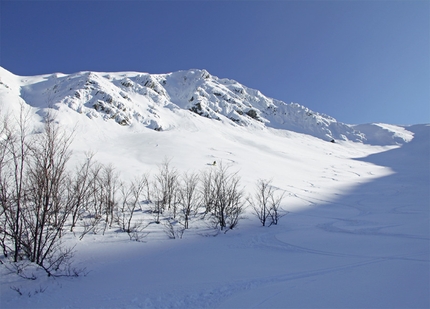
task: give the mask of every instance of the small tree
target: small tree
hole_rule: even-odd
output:
[[[94,201],[94,194],[93,190],[97,187],[93,184],[97,181],[97,173],[94,173],[95,164],[93,160],[93,154],[88,154],[86,159],[83,164],[79,167],[77,169],[73,176],[71,189],[73,196],[73,200],[71,214],[71,225],[70,230],[72,233],[77,222]]]
[[[30,151],[32,144],[29,121],[30,119],[30,109],[26,109],[21,102],[18,118],[13,120],[10,115],[5,115],[0,126],[0,204],[1,208],[0,215],[0,219],[2,232],[1,243],[4,255],[8,256],[9,252],[13,253],[13,261],[17,262],[20,256],[22,247],[22,236],[24,229],[23,211],[24,211],[26,185],[25,180],[29,162]]]
[[[178,194],[179,197],[178,202],[180,206],[180,212],[184,219],[184,228],[187,229],[189,228],[189,221],[192,214],[196,212],[198,205],[199,198],[198,194],[197,187],[199,180],[198,174],[194,173],[189,174],[185,173],[182,178],[181,186],[179,187]]]
[[[284,214],[281,209],[280,205],[284,197],[284,193],[278,194],[276,189],[272,185],[272,180],[263,180],[259,179],[257,182],[257,189],[254,197],[248,198],[248,203],[253,207],[254,213],[257,217],[263,226],[265,226],[268,220],[270,221],[269,226],[273,224],[277,224],[279,220]]]
[[[84,236],[90,232],[97,233],[98,225],[102,221],[104,210],[104,203],[103,192],[101,184],[101,173],[103,166],[99,163],[95,162],[91,166],[88,172],[89,172],[88,192],[87,201],[83,203],[85,217],[82,218],[83,227],[84,229],[80,236],[80,240],[82,240]]]
[[[240,186],[240,179],[237,173],[230,173],[226,167],[221,163],[211,179],[211,192],[212,196],[209,200],[213,201],[211,212],[215,219],[216,225],[222,230],[227,229],[227,230],[235,228],[237,225],[244,208],[243,197],[243,192]]]
[[[267,220],[270,214],[270,197],[273,196],[274,190],[272,184],[271,186],[271,181],[259,179],[257,182],[257,189],[255,193],[254,197],[248,198],[248,202],[251,206],[255,214],[258,218],[262,225],[265,226]]]
[[[167,158],[162,163],[159,168],[159,173],[155,177],[153,188],[154,193],[155,197],[153,211],[159,214],[162,213],[166,209],[170,210],[175,219],[177,210],[176,208],[178,184],[178,174],[176,169],[170,167],[170,162]],[[159,221],[159,217],[158,215],[156,221],[160,222]]]
[[[147,204],[151,202],[150,181],[150,177],[149,173],[144,173],[141,178],[143,182],[144,187],[144,191]]]
[[[65,223],[72,209],[73,197],[70,190],[70,177],[66,169],[66,165],[71,155],[69,148],[73,137],[60,130],[49,113],[45,120],[45,131],[39,135],[31,150],[31,159],[29,163],[29,169],[26,177],[27,183],[25,210],[23,214],[24,224],[22,239],[22,247],[29,259],[44,268],[49,275],[58,270],[71,256],[71,249],[64,250],[61,244],[60,238]]]
[[[276,225],[278,224],[280,218],[287,214],[289,212],[283,212],[281,206],[280,206],[285,194],[285,192],[281,192],[283,193],[277,195],[273,194],[270,197],[270,204],[269,215],[271,219],[271,222],[269,226],[273,224]]]
[[[102,211],[105,217],[105,224],[103,232],[104,234],[107,228],[107,227],[111,227],[114,219],[114,214],[116,210],[118,203],[117,197],[117,193],[120,188],[119,173],[115,172],[115,168],[111,165],[101,167],[98,179],[99,192],[100,206],[102,207]]]
[[[215,198],[213,183],[213,175],[212,168],[211,170],[202,172],[201,175],[201,186],[200,191],[201,201],[203,205],[205,208],[205,215],[206,215],[212,212],[214,203],[214,196]]]
[[[132,224],[133,216],[140,203],[142,194],[143,194],[145,186],[145,182],[144,178],[136,178],[128,185],[121,185],[121,198],[122,202],[117,215],[117,221],[121,229],[126,232],[130,235],[136,230],[138,226]]]
[[[152,186],[151,195],[151,201],[150,208],[152,215],[153,213],[155,223],[159,224],[160,222],[160,215],[163,213],[165,204],[164,198],[164,194],[163,190],[160,185],[157,181],[154,181]]]

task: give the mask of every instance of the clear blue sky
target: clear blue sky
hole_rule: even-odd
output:
[[[57,72],[70,73],[80,71],[134,71],[154,73],[165,73],[185,69],[198,68],[207,69],[212,75],[234,79],[247,86],[258,89],[265,95],[287,102],[296,102],[347,123],[383,122],[395,124],[430,123],[430,1],[167,1],[0,1],[0,66],[18,75],[32,75]]]

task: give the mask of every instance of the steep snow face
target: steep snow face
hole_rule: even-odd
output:
[[[336,121],[332,117],[314,112],[296,103],[289,104],[264,96],[260,91],[246,87],[233,80],[219,78],[211,75],[205,70],[194,70],[182,71],[166,74],[153,74],[132,72],[110,73],[82,72],[68,75],[59,73],[32,77],[18,77],[3,69],[0,72],[1,79],[9,82],[11,88],[15,86],[14,94],[32,106],[40,108],[49,107],[59,108],[63,105],[90,118],[101,118],[107,121],[113,121],[126,127],[136,122],[141,123],[149,128],[159,130],[167,130],[178,125],[169,114],[183,110],[216,120],[227,121],[239,126],[269,127],[289,130],[312,135],[325,140],[342,140],[365,141],[364,135],[350,126]],[[7,82],[2,82],[2,86],[7,86]]]

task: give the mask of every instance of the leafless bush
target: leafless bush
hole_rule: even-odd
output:
[[[20,260],[22,261],[14,262],[8,261],[2,262],[2,265],[11,273],[15,274],[20,277],[27,280],[35,280],[38,278],[37,277],[34,273],[34,267],[30,267],[34,265],[35,264],[31,264],[28,260]]]
[[[179,206],[181,215],[183,218],[184,224],[184,228],[187,229],[189,228],[189,221],[191,216],[196,213],[199,203],[200,198],[198,192],[197,188],[199,180],[198,174],[194,173],[185,173],[182,177],[178,192],[178,197],[179,195],[178,202]]]
[[[151,194],[150,189],[151,191],[150,177],[149,173],[143,173],[141,177],[143,184],[144,188],[145,200],[146,203],[150,203],[151,201]]]
[[[79,236],[79,240],[83,240],[84,236],[92,232],[93,234],[97,234],[101,230],[100,225],[102,221],[102,217],[97,215],[96,216],[90,215],[86,216],[88,217],[82,219],[82,224],[83,230]]]
[[[12,121],[9,117],[4,118],[0,127],[0,141],[1,145],[0,156],[0,219],[2,236],[1,243],[5,257],[11,255],[11,259],[15,264],[20,260],[25,259],[40,266],[50,275],[56,275],[62,271],[62,266],[69,262],[72,256],[71,251],[63,247],[61,237],[67,220],[73,208],[74,195],[71,176],[67,170],[66,165],[71,155],[69,148],[72,141],[72,135],[60,130],[49,112],[44,120],[44,130],[38,134],[32,132],[29,124],[30,114],[22,105],[17,121]]]
[[[243,192],[240,186],[240,179],[237,173],[230,173],[227,167],[226,167],[221,163],[215,172],[205,175],[204,178],[205,183],[203,185],[206,196],[203,200],[211,202],[210,211],[215,220],[215,225],[222,230],[227,229],[228,230],[236,227],[244,210],[243,196]]]
[[[85,212],[81,217],[81,221],[83,226],[83,231],[78,239],[82,240],[85,235],[91,232],[97,234],[100,228],[100,225],[103,220],[104,206],[104,201],[103,192],[100,185],[101,182],[100,177],[103,166],[98,163],[94,163],[91,167],[89,171],[90,180],[88,184],[89,186],[89,190],[88,203],[86,203]]]
[[[30,110],[25,108],[21,103],[19,117],[15,118],[9,115],[5,115],[0,124],[0,204],[1,208],[0,213],[1,245],[5,256],[12,254],[14,263],[18,261],[21,255],[22,235],[25,222],[22,217],[25,200],[25,184],[26,175],[29,163],[30,150],[32,146],[31,133],[31,129],[29,125],[30,115]]]
[[[117,221],[121,229],[129,234],[138,229],[140,227],[136,222],[132,225],[133,216],[140,204],[141,198],[143,194],[145,187],[145,177],[135,179],[128,185],[123,184],[121,187],[121,199],[122,201],[117,213]]]
[[[273,225],[271,224],[277,225],[280,218],[286,214],[281,208],[281,203],[284,197],[284,192],[280,193],[276,189],[272,184],[272,180],[261,180],[261,179],[257,181],[257,188],[254,197],[248,198],[248,202],[253,209],[255,214],[264,227],[268,221],[270,221],[269,226]]]
[[[93,159],[94,154],[88,154],[83,164],[77,168],[73,176],[71,189],[73,196],[73,200],[71,214],[71,224],[70,231],[72,232],[77,223],[87,211],[91,206],[94,202],[94,190],[96,190],[95,182],[97,181],[98,172],[98,168],[96,164]]]
[[[154,219],[155,223],[159,224],[160,222],[160,217],[162,214],[164,210],[165,205],[163,188],[161,186],[158,182],[154,181],[152,185],[151,195],[151,199],[152,203],[150,205],[150,210],[154,217]]]
[[[179,222],[169,218],[168,220],[167,218],[164,224],[164,230],[170,239],[182,239],[183,235],[185,231],[185,227],[179,223]]]
[[[130,240],[136,241],[140,242],[141,241],[149,235],[149,232],[146,232],[145,230],[149,225],[149,223],[144,223],[144,221],[142,220],[137,220],[137,221],[133,223],[130,227],[130,231],[128,233]]]
[[[274,189],[269,180],[263,180],[259,179],[257,182],[257,188],[254,196],[248,197],[248,202],[251,206],[255,214],[258,218],[262,225],[265,226],[267,220],[270,215],[270,200],[274,193]]]
[[[159,167],[159,172],[154,177],[152,188],[151,200],[153,204],[152,205],[151,210],[154,215],[155,222],[158,223],[160,222],[160,216],[165,210],[169,210],[172,214],[173,218],[175,218],[177,213],[177,204],[178,182],[178,173],[175,168],[171,168],[169,159],[165,159]]]
[[[201,202],[205,208],[205,215],[209,214],[212,212],[214,203],[214,199],[215,193],[214,195],[213,180],[213,173],[211,168],[209,171],[203,171],[200,178],[201,182],[200,194],[201,196]]]
[[[275,225],[279,224],[278,223],[280,218],[289,213],[287,212],[282,210],[281,205],[281,203],[284,197],[285,193],[286,192],[282,192],[282,193],[277,195],[273,194],[270,198],[270,209],[269,213],[271,220],[271,221],[270,225],[274,224]]]
[[[70,256],[68,250],[63,251],[60,240],[61,233],[72,208],[73,197],[67,189],[70,184],[70,177],[66,170],[66,166],[71,154],[69,150],[72,136],[61,131],[49,115],[45,120],[45,131],[36,137],[35,146],[31,148],[31,158],[27,175],[26,205],[23,214],[24,226],[21,242],[22,247],[29,259],[42,267],[50,274],[52,270],[58,270],[58,261],[64,261]]]
[[[114,214],[118,205],[117,193],[120,188],[121,184],[119,178],[119,174],[115,170],[115,169],[112,165],[102,166],[99,174],[98,181],[97,185],[99,186],[99,204],[101,208],[101,213],[104,217],[105,225],[104,224],[103,235],[106,231],[106,229],[111,227],[114,219]]]
[[[170,160],[164,159],[162,163],[159,168],[159,173],[155,176],[155,180],[158,184],[160,190],[161,188],[161,200],[163,204],[163,210],[167,208],[167,209],[171,211],[173,215],[173,218],[177,218],[176,217],[177,208],[176,201],[178,186],[178,173],[176,169],[170,166]]]

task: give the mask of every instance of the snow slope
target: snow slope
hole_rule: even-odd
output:
[[[137,87],[139,73],[111,73],[89,73],[36,77],[21,77],[2,71],[0,88],[1,112],[17,110],[20,97],[33,107],[34,125],[38,125],[47,105],[39,94],[58,85],[52,102],[57,102],[57,121],[66,130],[75,130],[73,163],[82,159],[85,151],[94,151],[97,160],[104,163],[112,163],[125,179],[147,172],[154,173],[165,156],[180,171],[203,171],[212,168],[211,161],[222,162],[238,173],[247,194],[252,194],[257,179],[272,179],[274,186],[287,193],[282,206],[288,213],[277,226],[261,227],[249,208],[236,229],[212,238],[213,232],[198,221],[193,221],[182,239],[169,240],[161,227],[151,225],[145,242],[131,242],[126,235],[111,228],[105,236],[90,234],[79,241],[78,237],[68,233],[64,238],[67,244],[76,246],[75,265],[88,268],[88,275],[76,278],[49,278],[37,272],[37,280],[24,280],[0,266],[0,308],[426,308],[430,306],[429,262],[430,148],[430,125],[404,127],[381,125],[369,128],[371,132],[379,132],[381,127],[402,136],[404,142],[388,139],[385,145],[370,145],[337,138],[338,143],[326,143],[323,136],[304,134],[305,125],[295,132],[280,124],[268,125],[267,120],[276,121],[258,110],[260,121],[239,114],[241,122],[228,120],[228,107],[212,115],[213,107],[207,108],[208,118],[189,111],[189,94],[195,89],[191,82],[188,90],[179,90],[180,82],[185,84],[194,77],[203,83],[199,86],[207,92],[204,77],[195,77],[195,70],[175,77],[175,73],[153,77],[161,86],[163,77],[172,88],[153,86],[158,91],[142,88],[146,96],[123,89]],[[112,101],[125,104],[113,114],[92,108],[100,90],[112,96]],[[68,78],[81,81],[83,76],[98,83],[99,90],[91,89],[95,84],[70,89]],[[62,94],[70,91],[89,99],[85,104]],[[201,99],[201,107],[223,104]],[[125,99],[117,90],[109,92],[115,86],[131,99]],[[117,117],[128,120],[124,126],[118,125]],[[297,122],[311,120],[298,113]],[[129,81],[133,81],[133,87],[119,86]],[[257,102],[251,107],[257,110]],[[162,131],[152,130],[161,127]]]

